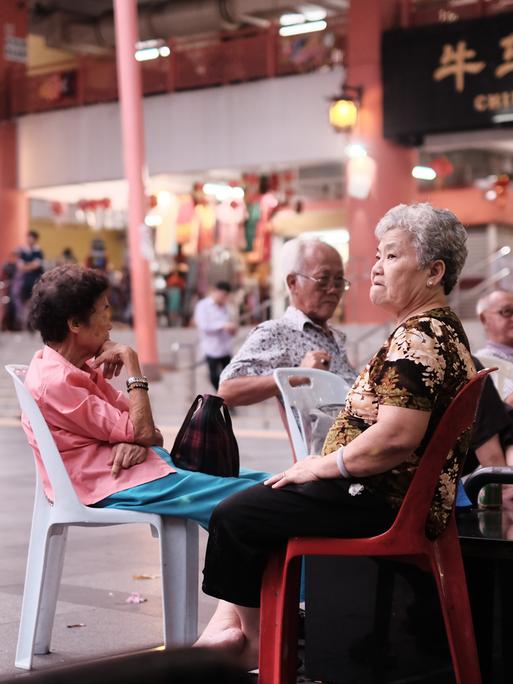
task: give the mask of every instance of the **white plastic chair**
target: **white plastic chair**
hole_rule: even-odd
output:
[[[79,501],[52,436],[39,408],[24,383],[27,365],[8,365],[4,368],[12,377],[21,409],[30,422],[44,465],[52,486],[55,502],[50,502],[45,495],[37,468],[34,506],[15,663],[16,667],[29,670],[32,666],[33,655],[48,653],[63,565],[68,526],[96,527],[132,523],[147,523],[151,526],[152,534],[160,538],[164,638],[166,647],[191,644],[197,637],[198,566],[198,526],[189,520],[134,511],[87,507]]]
[[[486,369],[496,367],[498,371],[491,374],[492,379],[500,396],[503,400],[510,394],[513,392],[513,363],[493,356],[477,355],[476,356]]]
[[[285,410],[286,425],[294,455],[296,461],[305,458],[310,452],[310,440],[311,436],[310,423],[310,410],[331,404],[343,405],[350,385],[339,376],[331,372],[318,369],[296,368],[282,368],[274,370],[274,377],[281,394]],[[289,378],[295,376],[305,377],[309,379],[309,384],[294,386],[290,385]]]

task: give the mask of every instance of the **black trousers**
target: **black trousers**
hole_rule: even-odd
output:
[[[225,367],[230,363],[231,357],[228,355],[221,357],[216,357],[206,356],[206,359],[209,371],[209,377],[212,384],[216,391],[217,392],[219,385],[219,379],[222,372]]]
[[[378,534],[390,528],[396,514],[385,501],[365,490],[356,495],[349,494],[350,480],[335,479],[311,482],[300,485],[290,485],[282,489],[276,490],[261,484],[229,497],[218,505],[211,516],[204,571],[203,590],[206,594],[243,606],[256,607],[260,606],[260,590],[263,573],[270,552],[284,546],[289,538],[295,536],[335,536],[351,538]]]

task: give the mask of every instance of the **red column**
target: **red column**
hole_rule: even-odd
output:
[[[347,198],[347,214],[350,233],[350,255],[349,270],[353,284],[347,300],[347,317],[349,322],[371,323],[387,320],[389,316],[371,304],[368,297],[370,281],[369,274],[375,256],[376,244],[374,229],[379,218],[391,207],[401,202],[408,203],[414,201],[416,185],[410,174],[416,157],[416,151],[386,141],[383,137],[382,88],[381,75],[380,52],[381,34],[383,30],[399,25],[400,11],[400,0],[359,0],[350,4],[348,19],[347,85],[363,87],[363,97],[358,126],[352,136],[353,141],[362,143],[376,163],[376,172],[369,196],[365,199]]]
[[[25,236],[28,226],[28,208],[25,194],[17,189],[17,177],[16,122],[11,120],[0,120],[0,215],[1,219],[0,264],[4,262],[15,247],[25,242]],[[14,72],[25,69],[24,64],[12,60],[8,45],[10,38],[26,39],[28,18],[27,3],[21,3],[16,0],[1,0],[0,5],[0,90],[5,102],[8,102],[8,86]]]
[[[129,188],[128,212],[129,220],[128,230],[131,274],[131,291],[137,349],[145,373],[152,379],[158,379],[159,375],[156,339],[156,316],[153,290],[148,260],[144,254],[144,244],[146,233],[144,223],[146,208],[143,178],[144,162],[144,135],[142,105],[141,70],[134,56],[138,33],[137,26],[137,0],[114,0],[114,5],[118,83],[122,130],[124,165]]]

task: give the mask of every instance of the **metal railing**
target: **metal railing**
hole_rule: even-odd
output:
[[[345,15],[338,15],[327,18],[327,32],[332,34],[331,42],[318,33],[299,43],[298,37],[280,37],[276,25],[265,29],[255,27],[203,37],[168,41],[171,52],[169,57],[141,63],[143,95],[149,95],[175,92],[310,72],[321,68],[339,65],[344,46],[346,25]],[[19,115],[118,100],[116,63],[114,58],[83,56],[74,60],[53,64],[51,71],[47,68],[26,72],[23,66],[12,65],[6,83],[0,83],[0,120]]]

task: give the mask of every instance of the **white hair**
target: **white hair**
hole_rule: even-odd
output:
[[[479,298],[476,304],[476,312],[477,316],[479,316],[488,309],[490,308],[492,296],[496,293],[502,293],[513,294],[513,292],[509,290],[501,288],[498,288],[488,293]]]
[[[410,233],[416,252],[419,265],[422,269],[434,260],[442,260],[445,264],[445,271],[442,281],[445,294],[449,294],[455,286],[466,259],[467,253],[466,243],[467,235],[465,229],[456,216],[449,210],[436,208],[428,203],[409,204],[401,204],[394,207],[385,214],[378,223],[375,230],[376,238],[381,239],[386,232],[393,229],[405,230]]]
[[[280,253],[281,271],[282,276],[288,291],[287,275],[303,272],[305,257],[317,247],[333,249],[338,254],[337,250],[326,242],[317,238],[307,239],[295,238],[286,242],[283,246]]]

